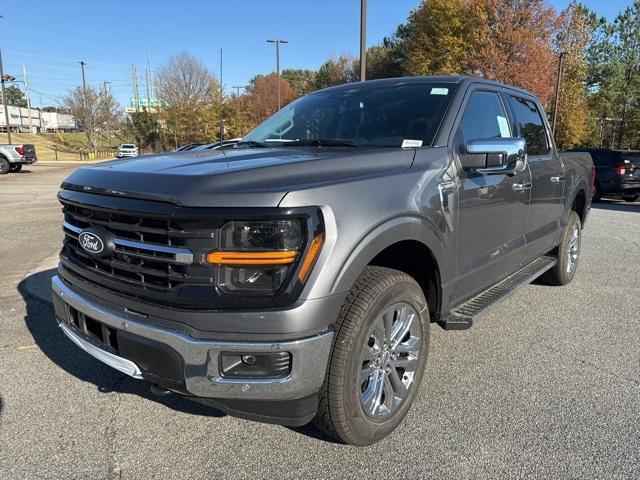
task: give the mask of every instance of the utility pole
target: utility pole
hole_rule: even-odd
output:
[[[138,86],[138,82],[136,69],[135,65],[132,65],[132,75],[133,85],[134,101],[134,105],[136,113],[139,111],[139,107]]]
[[[223,51],[220,47],[220,139],[221,145],[224,138],[223,112],[224,95],[223,86]]]
[[[147,86],[147,90],[148,102],[150,102],[151,97],[153,94],[153,81],[151,68],[150,63],[150,52],[148,49],[147,54],[147,69],[148,73]],[[150,106],[150,104],[147,105]]]
[[[109,97],[108,109],[107,116],[107,142],[109,149],[111,145],[110,142],[110,134],[111,112],[111,100]],[[105,98],[106,99],[108,98],[107,95],[108,95],[107,84],[109,84],[109,91],[110,89],[111,82],[109,81],[103,81],[103,86]]]
[[[552,126],[552,132],[555,136],[557,117],[557,113],[559,105],[559,101],[561,81],[563,66],[563,59],[566,54],[565,50],[559,54],[559,64],[558,68],[556,85],[555,98],[555,103],[553,115]]]
[[[85,68],[86,62],[82,61],[80,61],[82,75],[83,89],[84,100],[85,104],[85,108],[86,108],[87,102],[87,94],[86,85],[85,72]]]
[[[361,7],[360,30],[360,81],[366,81],[366,12],[367,0],[361,0]]]
[[[280,44],[286,44],[289,42],[281,39],[275,39],[271,40],[267,40],[267,43],[274,43],[276,47],[276,70],[277,90],[277,94],[278,110],[282,109],[281,108],[281,104],[280,81],[280,59],[279,48]]]
[[[240,89],[246,89],[247,87],[248,86],[240,85],[235,85],[230,88],[236,89],[236,96],[240,96]]]
[[[2,98],[2,102],[3,106],[6,125],[7,138],[8,144],[11,144],[11,134],[10,129],[8,109],[6,100],[5,89],[5,83],[6,79],[3,68],[2,55],[0,50],[0,79]]]
[[[27,104],[28,113],[29,117],[29,133],[33,133],[33,128],[31,108],[28,80],[27,74],[26,67],[27,66],[23,65],[23,78],[25,86],[25,92]]]

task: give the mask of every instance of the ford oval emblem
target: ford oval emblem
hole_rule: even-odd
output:
[[[79,234],[78,239],[80,245],[83,249],[89,253],[94,254],[100,254],[104,251],[105,247],[105,243],[103,239],[98,235],[94,232],[84,231]]]

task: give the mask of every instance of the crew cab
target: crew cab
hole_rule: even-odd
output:
[[[565,285],[575,277],[580,256],[582,231],[591,206],[593,167],[588,153],[558,153],[539,100],[528,91],[484,80],[454,76],[387,79],[341,85],[303,96],[273,115],[230,150],[177,153],[113,161],[80,168],[65,180],[58,195],[63,208],[65,237],[57,276],[52,281],[55,312],[60,327],[73,342],[101,361],[133,377],[151,383],[154,393],[177,393],[240,417],[287,425],[301,425],[310,421],[345,444],[368,445],[388,436],[407,414],[423,378],[433,324],[449,331],[468,329],[490,308],[536,277],[550,285]]]
[[[37,160],[36,151],[34,145],[30,144],[0,144],[0,175],[10,173],[16,173],[21,171],[23,165],[29,165],[35,163]]]

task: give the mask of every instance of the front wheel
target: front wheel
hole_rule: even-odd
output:
[[[354,445],[369,445],[386,437],[398,426],[407,413],[417,393],[426,364],[429,342],[430,322],[427,304],[421,288],[413,278],[403,272],[380,267],[366,267],[352,288],[334,326],[335,335],[324,385],[321,390],[318,412],[314,422],[322,431],[343,442]]]
[[[0,157],[0,175],[6,174],[10,172],[11,168],[11,166],[7,159]]]

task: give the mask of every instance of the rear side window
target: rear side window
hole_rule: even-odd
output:
[[[498,94],[494,92],[484,91],[475,91],[470,96],[464,111],[456,136],[462,144],[466,144],[468,141],[473,140],[489,138],[504,138],[512,136],[510,131],[509,122],[502,102]]]
[[[534,102],[520,97],[510,96],[509,100],[519,126],[522,137],[524,137],[527,145],[527,153],[530,155],[543,155],[549,153],[550,149],[545,127],[538,109]]]

